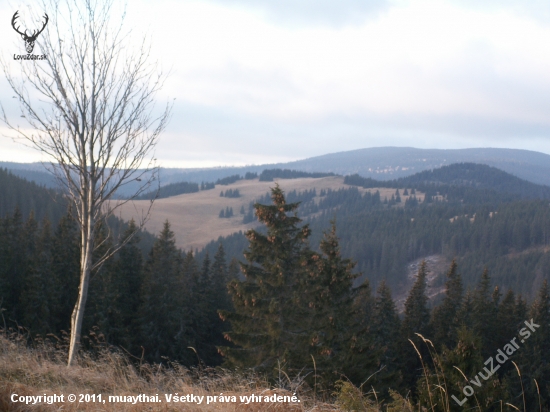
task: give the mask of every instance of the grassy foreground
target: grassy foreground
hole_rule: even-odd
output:
[[[238,373],[217,368],[189,369],[172,363],[168,366],[132,363],[125,354],[108,350],[99,350],[94,355],[86,354],[82,355],[77,366],[68,369],[65,364],[66,351],[51,344],[39,343],[30,348],[22,343],[23,339],[0,335],[0,411],[218,411],[336,411],[345,410],[376,411],[380,410],[366,401],[352,385],[344,385],[340,391],[340,397],[330,400],[321,400],[304,382],[284,380],[277,389],[258,375],[250,373]],[[130,403],[68,402],[66,397],[71,394],[102,394],[103,399],[108,399],[109,395],[130,396],[158,394],[163,403]],[[11,401],[12,394],[19,396],[59,395],[64,394],[64,402],[30,405],[21,402],[15,403]],[[300,403],[240,402],[240,396],[260,395],[265,396],[281,395],[292,396],[295,392]],[[205,396],[202,403],[166,403],[164,394]],[[236,396],[237,402],[213,402],[206,404],[207,396],[220,396]]]

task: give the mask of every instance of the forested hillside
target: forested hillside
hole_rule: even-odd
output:
[[[179,182],[160,187],[156,190],[153,190],[136,197],[136,200],[151,200],[169,197],[181,194],[190,193],[194,193],[199,191],[199,185],[196,183],[183,182]]]
[[[455,198],[460,195],[458,188],[467,188],[484,189],[487,196],[491,192],[495,192],[533,199],[545,199],[550,198],[550,187],[529,182],[490,166],[472,163],[459,163],[439,168],[425,171],[406,177],[383,182],[357,175],[346,176],[345,182],[351,184],[367,188],[384,186],[399,188],[413,187],[420,190],[432,192],[436,190],[445,195],[449,193]]]
[[[457,402],[471,409],[479,404],[483,411],[498,411],[503,401],[517,406],[522,398],[530,410],[549,407],[550,391],[550,293],[547,278],[550,217],[548,200],[513,200],[491,204],[451,202],[442,197],[420,202],[415,200],[415,188],[397,189],[390,200],[380,198],[380,192],[361,194],[357,188],[323,191],[315,204],[316,191],[291,192],[286,196],[278,186],[253,209],[261,227],[220,241],[245,251],[238,264],[220,244],[212,254],[205,250],[200,255],[178,249],[168,221],[144,256],[136,236],[92,276],[84,325],[89,334],[83,345],[89,350],[110,344],[123,349],[137,360],[164,363],[168,359],[186,366],[220,365],[259,371],[274,384],[281,374],[299,380],[325,398],[351,396],[367,379],[380,404],[394,402],[427,405],[435,399],[455,410]],[[39,335],[62,337],[69,327],[69,320],[78,285],[79,239],[74,220],[67,213],[54,226],[47,221],[37,222],[31,214],[25,219],[17,209],[0,220],[0,306],[8,333],[17,331],[31,342]],[[430,267],[421,262],[400,314],[391,296],[400,285],[401,263],[436,252],[457,257],[440,280],[443,292],[435,308],[428,303],[427,286]],[[463,379],[456,367],[474,379],[485,359],[504,349],[522,372],[521,382],[511,361],[500,366],[498,373],[488,374],[476,389],[476,396],[463,395]],[[517,263],[510,272],[496,272],[490,268],[494,259]],[[359,254],[366,278],[360,274],[351,255]],[[520,333],[523,340],[516,346],[507,343]],[[297,214],[302,208],[310,218],[304,223]],[[446,389],[432,395],[426,386]],[[407,196],[407,206],[397,199]],[[304,198],[302,206],[295,201]]]
[[[67,202],[59,192],[52,189],[46,189],[33,182],[28,181],[13,174],[6,169],[0,168],[0,217],[10,214],[18,207],[22,216],[26,218],[33,211],[36,219],[40,220],[44,218],[57,222],[66,211],[67,207]]]
[[[406,267],[408,263],[430,255],[440,255],[449,262],[455,258],[460,265],[466,286],[474,286],[485,266],[489,268],[499,285],[505,289],[511,288],[529,298],[535,297],[543,279],[550,279],[547,268],[550,261],[550,208],[547,200],[550,188],[529,183],[488,166],[471,164],[460,164],[445,167],[406,178],[382,183],[358,176],[347,176],[345,182],[373,189],[382,185],[396,188],[390,198],[380,196],[376,189],[364,194],[353,188],[318,193],[319,197],[314,200],[307,192],[289,193],[290,199],[303,202],[298,209],[299,215],[304,217],[313,229],[312,244],[318,244],[322,231],[330,226],[330,221],[335,218],[343,254],[356,261],[358,270],[376,286],[384,279],[395,292],[403,293],[411,285],[406,276]],[[244,235],[235,234],[230,239],[221,238],[204,249],[213,253],[220,242],[230,255],[240,257],[245,244]],[[416,198],[416,191],[425,191],[425,199]],[[259,202],[264,203],[270,199],[260,198]]]

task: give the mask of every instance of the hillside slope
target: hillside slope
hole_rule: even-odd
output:
[[[5,169],[0,168],[0,218],[12,213],[17,206],[25,219],[33,211],[37,220],[47,218],[51,221],[55,222],[67,211],[67,202],[59,193],[51,189],[44,188],[33,182],[20,177]]]

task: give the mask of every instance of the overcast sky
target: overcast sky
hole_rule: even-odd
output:
[[[550,1],[485,1],[279,0],[132,0],[128,6],[128,25],[148,32],[152,36],[153,54],[171,74],[162,93],[158,96],[160,103],[176,97],[171,123],[159,142],[156,153],[161,165],[175,167],[257,164],[300,159],[328,153],[377,146],[410,146],[424,148],[509,147],[550,153]],[[1,47],[2,57],[9,58],[21,40],[8,23],[20,2],[0,5],[1,22],[0,36],[11,40]],[[31,161],[38,159],[36,153],[2,137],[0,141],[0,160]],[[2,74],[0,85],[0,99],[4,105],[14,104]]]

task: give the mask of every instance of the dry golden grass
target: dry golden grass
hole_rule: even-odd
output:
[[[277,179],[273,182],[261,182],[257,179],[251,180],[242,180],[230,185],[216,185],[215,189],[155,200],[151,216],[145,227],[151,233],[159,233],[164,223],[168,219],[175,234],[178,247],[186,249],[202,248],[212,240],[254,227],[256,223],[242,224],[243,216],[238,212],[243,205],[247,211],[249,203],[263,196],[277,183],[286,192],[294,190],[301,191],[315,188],[319,194],[322,189],[336,189],[352,187],[343,183],[343,177],[327,177],[321,178]],[[149,201],[136,201],[125,205],[121,208],[120,215],[124,220],[130,220],[133,216],[137,220],[149,206]],[[386,196],[389,200],[396,190],[387,188],[369,189],[358,188],[362,192],[374,192],[379,189],[382,201]],[[220,192],[228,189],[239,189],[241,197],[237,198],[220,197]],[[219,211],[227,207],[232,207],[235,215],[231,218],[219,218]],[[417,192],[416,197],[423,200],[423,194]],[[402,206],[408,197],[402,196]]]
[[[97,356],[83,355],[76,366],[67,369],[65,362],[66,354],[47,345],[42,344],[30,350],[20,342],[0,336],[0,411],[143,411],[241,411],[252,412],[267,411],[288,412],[317,411],[321,412],[341,410],[333,404],[314,400],[311,391],[299,383],[285,382],[286,388],[273,388],[260,376],[250,373],[241,374],[220,369],[191,370],[172,363],[169,368],[158,365],[133,365],[124,355],[106,350],[101,351]],[[163,403],[87,403],[68,403],[66,397],[70,394],[101,394],[105,400],[109,395],[136,396],[140,394],[153,395],[158,394]],[[31,396],[59,394],[65,394],[65,403],[29,405],[10,402],[13,393]],[[257,403],[243,404],[239,402],[239,396],[255,394],[264,396],[281,395],[292,396],[295,391],[301,403]],[[176,403],[165,403],[164,394],[192,394],[205,397],[202,404]],[[237,403],[206,403],[206,396],[217,396],[222,393],[227,396],[236,395]]]

